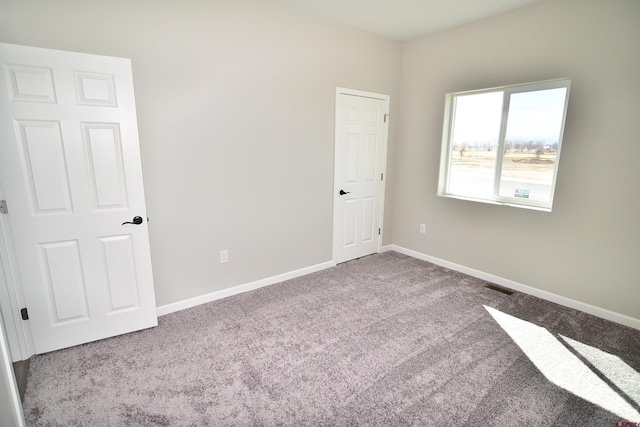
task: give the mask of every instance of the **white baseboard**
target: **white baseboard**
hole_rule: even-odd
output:
[[[157,307],[157,315],[160,316],[168,314],[231,296],[260,288],[291,279],[309,274],[329,268],[337,265],[332,261],[322,263],[256,281],[221,290],[196,297]]]
[[[395,245],[387,245],[382,248],[382,252],[393,251],[419,259],[484,280],[501,285],[514,290],[574,309],[617,323],[639,330],[640,330],[640,319],[638,319],[585,303],[542,290],[507,279],[428,255],[419,252]]]
[[[382,252],[394,251],[487,281],[530,295],[599,317],[604,319],[640,330],[640,319],[635,318],[542,290],[517,282],[435,257],[428,255],[396,245],[387,245],[382,248]],[[337,265],[332,260],[323,263],[226,289],[218,291],[181,301],[157,307],[157,315],[160,316],[186,309],[241,293],[257,289],[287,280],[313,273]]]

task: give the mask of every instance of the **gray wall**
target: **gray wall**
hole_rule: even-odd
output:
[[[42,47],[132,58],[157,303],[162,305],[332,260],[333,164],[335,90],[337,86],[390,94],[392,113],[398,103],[401,43],[291,10],[265,1],[235,0],[179,1],[123,0],[97,1],[1,0],[0,41]],[[385,214],[385,243],[391,243],[391,202]],[[396,125],[391,125],[389,139],[390,164],[393,158]],[[230,263],[219,264],[219,250],[229,249]],[[390,200],[392,181],[387,180],[387,196]]]
[[[392,118],[390,131],[384,244],[394,244],[639,319],[640,204],[638,197],[640,146],[639,96],[640,92],[640,3],[636,0],[546,0],[517,10],[402,44],[262,1],[239,0],[137,1],[0,0],[0,41],[132,58],[158,305],[162,305],[331,260],[334,96],[336,85],[391,94]],[[436,197],[445,92],[571,76],[573,82],[553,212],[547,213]],[[219,265],[218,251],[228,248],[231,262]],[[427,223],[427,235],[418,234],[418,223]]]
[[[640,3],[636,0],[549,0],[491,18],[408,42],[403,45],[399,134],[396,149],[396,190],[394,194],[393,240],[397,245],[595,306],[640,319],[640,166]],[[572,85],[553,208],[550,213],[436,197],[445,93],[556,78],[572,77]],[[419,223],[426,223],[427,234],[419,234]]]

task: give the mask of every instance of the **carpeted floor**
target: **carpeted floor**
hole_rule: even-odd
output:
[[[32,357],[24,405],[25,416],[29,426],[359,426],[555,426],[559,425],[612,426],[617,422],[640,422],[640,332],[520,293],[509,295],[485,288],[483,281],[393,252],[388,252],[348,262],[320,272],[161,317],[156,328]]]

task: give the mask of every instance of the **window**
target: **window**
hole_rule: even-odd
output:
[[[516,206],[551,211],[570,86],[570,79],[559,80],[448,94],[446,99],[442,154],[438,195],[483,202]]]

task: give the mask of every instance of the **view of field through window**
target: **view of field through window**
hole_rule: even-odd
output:
[[[447,189],[448,193],[482,199],[492,199],[495,195],[496,168],[500,166],[496,156],[502,155],[501,168],[497,175],[499,179],[498,193],[499,197],[545,202],[551,201],[567,87],[514,93],[508,95],[509,106],[507,115],[503,115],[504,92],[498,91],[456,96],[454,105],[451,132],[449,181]],[[505,118],[507,122],[503,145],[499,141],[502,122]]]

